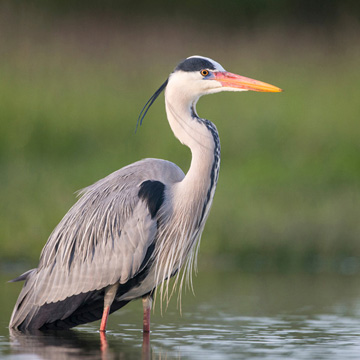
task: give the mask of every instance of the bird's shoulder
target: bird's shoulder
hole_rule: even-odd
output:
[[[97,191],[106,189],[111,190],[119,190],[119,185],[123,185],[127,189],[134,187],[135,189],[145,181],[149,180],[162,182],[165,185],[171,185],[182,180],[185,176],[182,170],[175,164],[169,161],[160,159],[148,158],[136,162],[120,169],[91,185],[79,191],[80,195],[89,192]]]
[[[67,218],[83,218],[84,212],[88,213],[92,212],[101,213],[117,212],[122,221],[132,213],[139,201],[149,199],[150,193],[152,200],[156,195],[163,196],[158,192],[164,192],[166,188],[170,189],[172,185],[182,181],[185,175],[181,169],[173,163],[165,160],[149,158],[134,163],[118,170],[78,192],[80,198],[67,214]]]

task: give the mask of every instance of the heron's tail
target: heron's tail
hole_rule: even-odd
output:
[[[17,329],[21,331],[33,330],[60,329],[68,329],[78,325],[94,321],[101,319],[103,310],[105,288],[75,295],[66,298],[60,301],[49,303],[45,303],[42,305],[36,305],[35,296],[36,269],[32,269],[13,281],[17,281],[26,280],[13,311],[10,322],[9,327]],[[110,309],[110,313],[114,312],[128,303],[128,301],[117,301],[115,300]]]
[[[12,282],[25,281],[25,283],[18,298],[13,310],[9,325],[10,328],[18,328],[18,327],[24,319],[24,315],[28,312],[29,306],[27,299],[30,291],[31,287],[28,283],[28,279],[31,279],[33,274],[35,273],[37,269],[31,269],[18,277],[8,282]]]

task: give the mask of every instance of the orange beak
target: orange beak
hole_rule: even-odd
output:
[[[262,92],[282,92],[283,90],[273,85],[256,80],[228,72],[224,71],[224,72],[218,71],[213,73],[214,77],[213,80],[217,80],[221,83],[223,87],[239,89],[255,91]]]

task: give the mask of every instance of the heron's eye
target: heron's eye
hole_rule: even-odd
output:
[[[204,69],[200,71],[200,74],[205,77],[205,76],[209,75],[209,71],[206,69]]]

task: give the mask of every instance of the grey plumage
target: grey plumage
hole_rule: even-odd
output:
[[[146,203],[139,198],[138,194],[141,184],[148,179],[160,181],[168,186],[183,179],[184,174],[174,163],[156,159],[146,159],[123,168],[90,186],[80,192],[81,198],[69,211],[52,233],[41,254],[38,267],[27,274],[25,283],[15,307],[11,322],[11,327],[31,328],[40,328],[50,319],[43,319],[44,323],[39,323],[35,320],[45,304],[63,301],[72,296],[102,289],[117,282],[125,284],[144,269],[151,260],[151,256],[144,261],[147,252],[156,237],[158,218],[152,218]],[[54,316],[59,319],[69,317],[74,310],[67,305],[62,312]]]
[[[159,287],[160,302],[168,301],[177,285],[181,288],[186,280],[191,283],[191,273],[196,260],[201,235],[212,204],[219,173],[220,161],[220,141],[215,125],[197,115],[195,106],[200,96],[221,91],[281,91],[274,86],[226,72],[220,64],[208,58],[196,56],[186,59],[178,65],[168,79],[155,93],[146,104],[139,118],[140,125],[148,109],[165,88],[165,102],[169,123],[174,134],[180,141],[191,149],[192,161],[186,176],[179,167],[168,161],[156,159],[145,159],[121,169],[79,192],[80,198],[64,217],[52,233],[42,251],[38,267],[25,273],[13,281],[26,281],[15,305],[9,327],[23,330],[68,328],[102,318],[100,330],[105,331],[108,314],[120,308],[133,299],[143,298],[144,318],[144,331],[150,331],[150,312],[154,290]],[[169,289],[168,279],[177,274],[173,288]],[[180,268],[185,269],[180,276]]]

